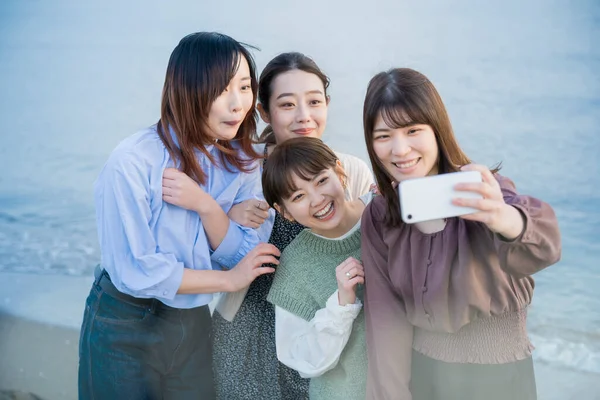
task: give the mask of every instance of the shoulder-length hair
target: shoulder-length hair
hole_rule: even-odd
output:
[[[220,96],[236,73],[241,59],[245,58],[249,65],[254,106],[257,96],[257,84],[255,62],[245,45],[226,35],[212,32],[199,32],[185,36],[174,49],[169,60],[162,94],[161,117],[157,124],[158,134],[174,161],[179,163],[180,169],[201,184],[205,183],[206,174],[201,168],[195,155],[195,150],[203,152],[214,165],[214,159],[204,146],[213,145],[218,148],[222,165],[230,171],[232,167],[242,172],[249,172],[253,161],[259,157],[252,147],[252,138],[256,131],[257,113],[254,107],[246,115],[233,141],[239,142],[239,147],[245,155],[241,154],[232,147],[231,141],[215,141],[208,133],[207,123],[212,103]]]
[[[417,124],[425,124],[430,126],[434,133],[438,148],[438,174],[457,172],[462,165],[470,164],[470,160],[460,147],[455,137],[450,120],[443,102],[437,90],[425,75],[408,68],[397,68],[376,74],[369,83],[364,103],[363,114],[364,135],[367,149],[379,190],[386,200],[387,205],[386,224],[397,227],[401,222],[398,194],[393,183],[394,178],[390,175],[375,153],[373,145],[373,133],[377,119],[380,115],[390,128],[401,128]],[[498,172],[499,165],[492,172]]]
[[[326,74],[320,69],[313,59],[299,52],[288,52],[280,54],[271,60],[265,67],[261,73],[258,86],[258,100],[265,112],[270,113],[270,101],[273,89],[272,88],[273,81],[280,75],[287,72],[295,70],[300,70],[317,76],[323,84],[325,97],[327,98],[327,91],[330,81]],[[271,144],[275,143],[275,137],[271,126],[269,124],[264,130],[258,139],[259,142]]]

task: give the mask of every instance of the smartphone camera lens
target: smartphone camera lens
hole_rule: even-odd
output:
[[[407,215],[407,217],[409,220],[412,219],[412,214],[408,214],[410,215]]]

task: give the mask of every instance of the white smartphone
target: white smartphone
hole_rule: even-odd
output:
[[[453,217],[473,213],[479,210],[469,207],[456,206],[451,203],[453,198],[483,198],[479,194],[472,192],[459,192],[452,189],[457,183],[474,183],[482,181],[481,173],[477,171],[460,171],[462,172],[448,173],[402,181],[398,186],[402,221],[408,224],[431,220]]]

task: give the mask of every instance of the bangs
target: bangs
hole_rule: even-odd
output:
[[[205,73],[204,80],[213,90],[214,100],[225,90],[238,71],[242,59],[245,59],[248,64],[253,90],[256,93],[255,64],[253,58],[248,49],[257,49],[256,47],[240,42],[235,41],[225,36],[220,35],[210,47],[206,56],[215,61],[210,70]]]
[[[425,110],[420,108],[416,102],[408,102],[405,97],[396,95],[388,98],[384,98],[380,107],[380,115],[387,126],[393,129],[405,128],[406,127],[418,124],[431,124]]]
[[[302,159],[294,157],[293,159],[284,160],[283,167],[276,169],[277,181],[281,183],[279,196],[282,200],[286,200],[299,189],[294,182],[294,175],[305,181],[310,181],[316,176],[331,168],[336,167],[336,159],[331,163],[319,162],[319,160],[307,158]]]
[[[217,99],[225,90],[239,69],[239,64],[242,57],[240,50],[231,44],[224,49],[217,46],[211,50],[212,55],[208,54],[214,61],[209,69],[202,70],[202,81],[209,89],[210,104]]]
[[[319,139],[302,137],[289,139],[277,146],[269,156],[264,168],[262,178],[263,193],[267,202],[272,206],[276,204],[282,205],[283,201],[288,199],[298,188],[294,182],[295,175],[302,180],[309,182],[317,176],[329,169],[336,171],[338,156]]]

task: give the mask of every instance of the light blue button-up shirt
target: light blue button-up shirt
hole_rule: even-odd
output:
[[[122,141],[111,154],[94,186],[98,233],[101,251],[102,266],[109,274],[113,283],[121,292],[140,298],[155,298],[170,306],[178,308],[190,308],[209,304],[213,294],[177,294],[182,278],[184,268],[203,270],[234,267],[257,243],[267,242],[273,225],[274,213],[257,229],[245,228],[231,221],[226,236],[218,248],[212,251],[198,213],[166,203],[162,198],[162,176],[166,168],[173,167],[174,163],[153,126]],[[198,151],[197,157],[202,169],[207,174],[206,183],[200,186],[217,201],[226,213],[234,204],[253,198],[263,200],[260,171],[258,167],[249,173],[231,172],[221,166],[219,151],[213,146],[206,146],[207,150],[213,155],[217,165],[212,164],[206,156]]]

